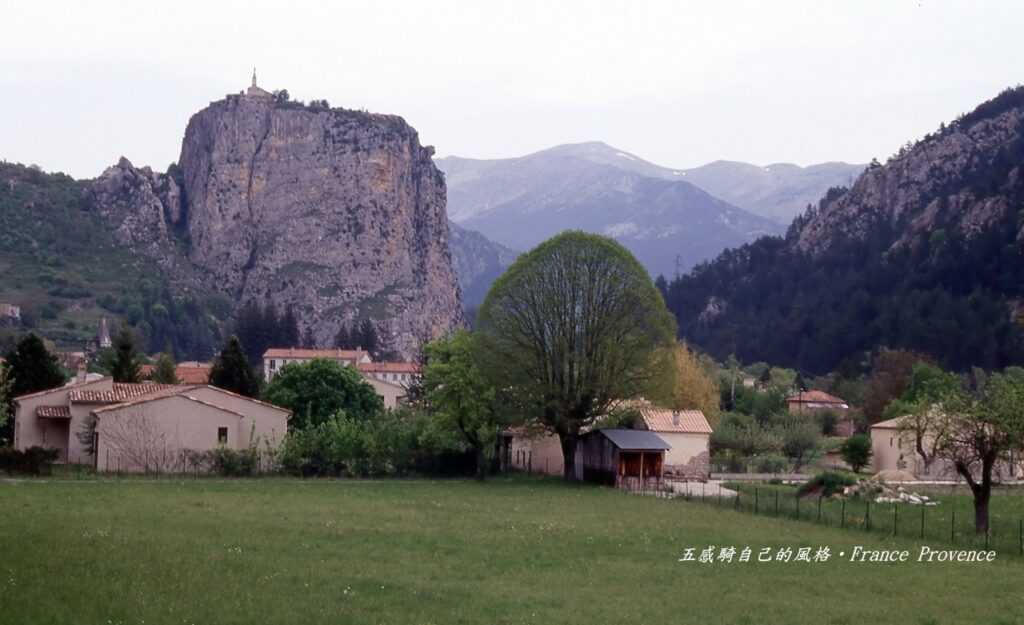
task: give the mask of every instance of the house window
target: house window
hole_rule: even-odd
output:
[[[272,371],[276,370],[276,361],[277,360],[271,359],[269,363],[269,369]]]
[[[219,427],[217,432],[218,444],[222,445],[226,445],[228,441],[228,427]]]

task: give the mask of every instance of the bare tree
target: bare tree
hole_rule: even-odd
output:
[[[179,465],[180,450],[171,446],[167,434],[152,417],[139,410],[129,410],[115,414],[104,415],[100,421],[101,436],[109,451],[119,459],[121,468],[146,472],[169,472]]]

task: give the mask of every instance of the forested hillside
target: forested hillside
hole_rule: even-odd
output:
[[[1020,302],[1024,286],[1024,87],[1007,91],[914,144],[905,146],[884,165],[873,163],[850,189],[835,188],[794,222],[785,237],[766,237],[725,253],[668,284],[658,280],[671,309],[677,314],[681,335],[721,358],[733,352],[743,361],[766,361],[817,373],[832,369],[845,359],[861,360],[865,354],[882,346],[906,348],[930,354],[945,366],[961,369],[977,366],[993,369],[1024,361]]]
[[[149,352],[171,348],[180,359],[209,359],[218,343],[220,322],[231,313],[229,301],[196,293],[174,293],[162,273],[151,264],[117,245],[107,225],[82,198],[88,182],[77,181],[63,174],[49,174],[32,167],[4,162],[0,164],[0,301],[22,306],[22,328],[6,328],[8,335],[33,328],[65,349],[80,349],[95,335],[100,317],[129,322],[142,336]]]

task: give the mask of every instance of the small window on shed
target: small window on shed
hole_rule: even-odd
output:
[[[219,427],[217,432],[218,444],[226,445],[228,441],[228,427]]]

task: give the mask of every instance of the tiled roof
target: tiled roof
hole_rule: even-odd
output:
[[[151,396],[143,396],[130,401],[123,402],[97,409],[92,411],[92,414],[98,416],[107,413],[143,404],[175,398],[180,398],[192,402],[204,405],[241,418],[246,416],[232,409],[199,399],[187,393],[196,387],[184,387],[179,385],[171,386],[179,392],[158,394]]]
[[[786,402],[798,402],[803,403],[807,402],[822,403],[846,404],[845,400],[838,398],[820,390],[810,390],[791,395],[786,398]]]
[[[372,373],[398,373],[419,374],[421,370],[420,364],[413,362],[372,362],[368,363],[358,363],[359,370]]]
[[[38,406],[36,409],[36,416],[43,418],[70,418],[70,411],[68,406]]]
[[[270,348],[263,355],[263,359],[274,358],[288,358],[311,359],[319,358],[323,359],[344,360],[350,360],[354,361],[358,360],[368,353],[363,350],[321,349],[287,348]]]
[[[191,385],[204,385],[208,383],[212,365],[199,363],[179,363],[175,369],[175,374],[180,384]],[[140,374],[144,377],[151,375],[155,369],[155,365],[145,364],[140,367]]]
[[[899,429],[901,426],[901,422],[905,417],[901,417],[903,416],[879,422],[871,425],[871,429]]]
[[[150,383],[134,384],[114,383],[112,390],[107,391],[81,390],[72,390],[69,394],[69,398],[72,402],[109,404],[123,402],[154,393],[165,391],[180,391],[183,387],[176,385],[154,384]]]
[[[683,410],[675,411],[670,409],[649,406],[639,409],[648,430],[659,432],[670,432],[712,434],[712,429],[702,412],[698,410]]]

